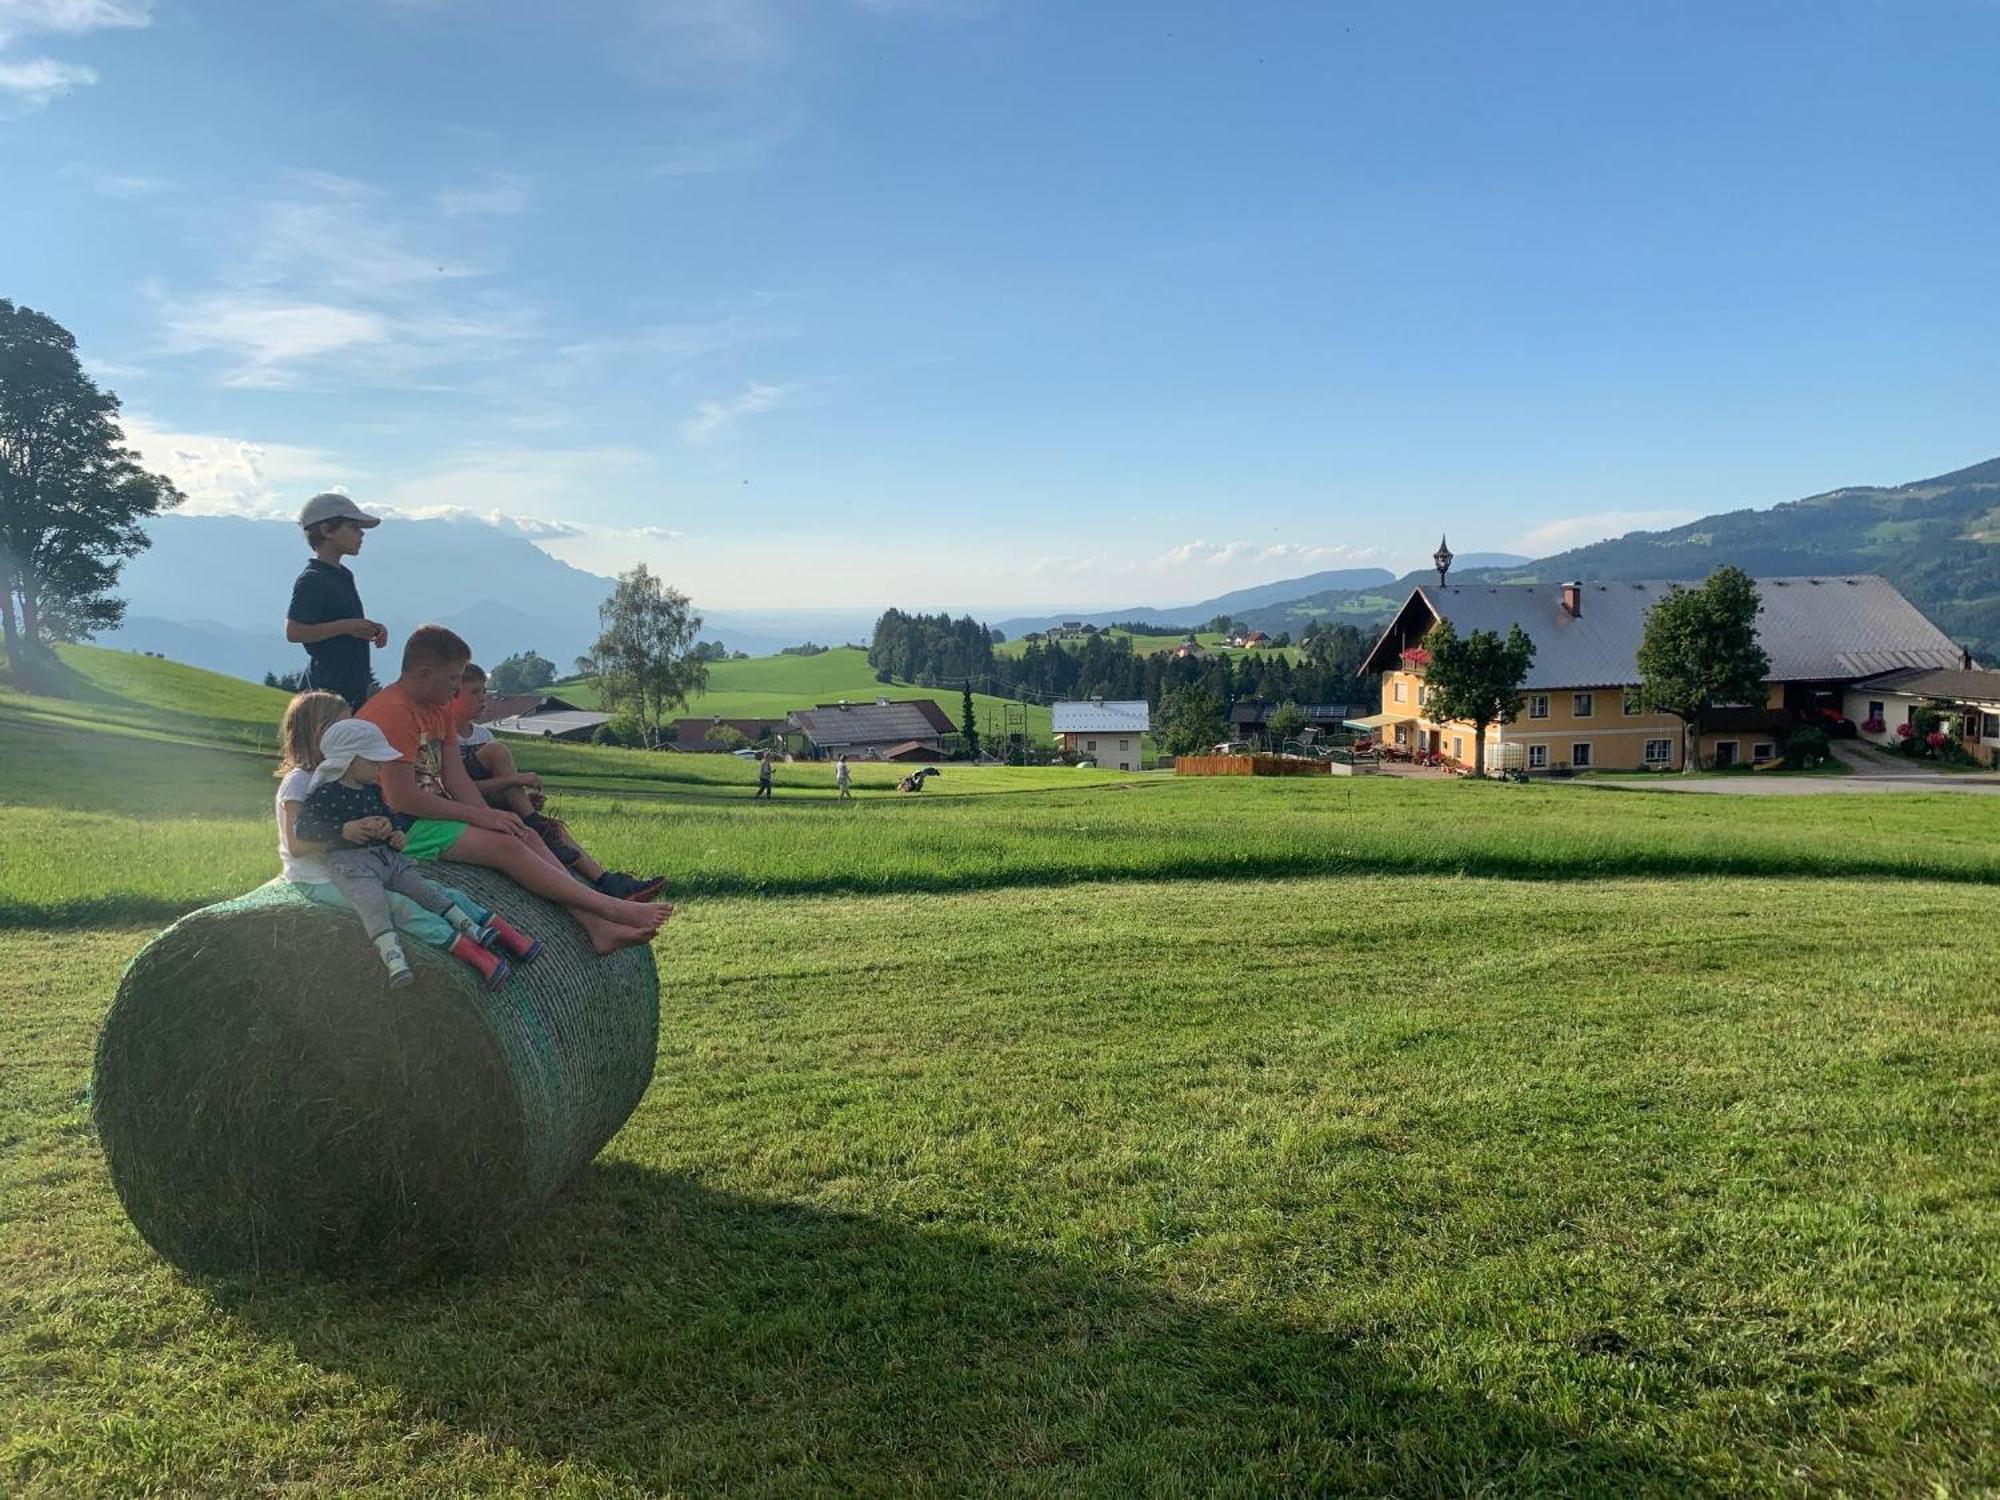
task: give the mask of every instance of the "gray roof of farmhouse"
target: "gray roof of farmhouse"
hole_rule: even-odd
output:
[[[1052,708],[1052,733],[1146,733],[1149,728],[1149,705],[1143,700],[1089,700],[1053,703]]]
[[[1859,686],[1869,689],[1977,703],[2000,703],[2000,672],[1968,668],[1936,669],[1904,668],[1869,678]]]
[[[795,711],[788,717],[817,747],[830,748],[859,744],[893,744],[913,740],[934,745],[942,732],[925,710],[913,701],[877,703],[858,703]]]
[[[1416,643],[1434,616],[1448,619],[1461,635],[1480,629],[1503,634],[1516,623],[1533,639],[1536,656],[1522,687],[1535,690],[1623,685],[1640,679],[1636,661],[1647,611],[1677,585],[1665,582],[1584,583],[1577,616],[1571,617],[1561,606],[1561,584],[1422,586],[1416,588],[1371,652],[1364,670],[1392,669],[1403,646]],[[1755,579],[1763,604],[1757,635],[1771,661],[1771,682],[1853,680],[1901,668],[1958,668],[1961,649],[1882,577],[1871,575]]]

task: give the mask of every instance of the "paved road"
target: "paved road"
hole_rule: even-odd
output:
[[[1933,773],[1792,777],[1777,774],[1739,777],[1689,778],[1663,775],[1653,778],[1614,781],[1581,779],[1572,784],[1606,790],[1695,794],[1770,796],[1798,796],[1880,793],[1923,793],[2000,794],[2000,776],[1981,773],[1950,776]]]

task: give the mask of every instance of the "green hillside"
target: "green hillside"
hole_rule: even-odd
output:
[[[812,657],[778,656],[710,663],[708,691],[691,701],[684,714],[690,716],[781,718],[790,711],[838,701],[871,702],[880,696],[900,700],[927,698],[941,704],[956,724],[960,718],[961,696],[956,690],[880,684],[861,647],[838,647]],[[571,679],[550,690],[581,707],[601,706],[594,683]],[[1051,733],[1051,715],[1047,705],[1027,705],[1027,731],[1032,738],[1046,741]],[[983,694],[973,695],[982,732],[1001,723],[1001,699]]]

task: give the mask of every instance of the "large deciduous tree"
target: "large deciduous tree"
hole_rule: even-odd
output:
[[[1485,775],[1485,734],[1490,724],[1508,722],[1518,714],[1522,705],[1520,686],[1535,656],[1533,642],[1518,625],[1512,625],[1504,639],[1495,631],[1473,630],[1461,638],[1448,620],[1439,620],[1424,636],[1424,649],[1430,654],[1423,676],[1429,692],[1426,712],[1434,722],[1465,721],[1474,725],[1474,775]]]
[[[557,671],[553,662],[531,649],[503,659],[492,671],[489,684],[496,693],[511,694],[534,692],[553,683]]]
[[[0,629],[13,670],[25,683],[35,681],[35,657],[55,642],[81,639],[119,623],[125,604],[111,594],[124,561],[149,545],[141,523],[183,498],[168,480],[145,470],[124,443],[117,397],[99,389],[82,369],[72,334],[46,315],[0,298]]]
[[[1197,684],[1168,692],[1162,700],[1157,736],[1162,752],[1176,756],[1198,754],[1216,744],[1225,733],[1222,704],[1216,694]]]
[[[1722,567],[1697,588],[1674,587],[1649,610],[1637,659],[1645,705],[1675,715],[1683,722],[1684,772],[1700,769],[1700,723],[1707,710],[1723,704],[1761,703],[1771,664],[1757,639],[1756,620],[1763,605],[1754,581],[1738,567]]]
[[[597,678],[605,707],[614,714],[629,714],[636,720],[648,747],[658,746],[666,714],[706,688],[708,667],[692,653],[703,623],[687,596],[671,588],[641,564],[618,577],[613,593],[600,608],[600,635],[590,654],[577,663]]]

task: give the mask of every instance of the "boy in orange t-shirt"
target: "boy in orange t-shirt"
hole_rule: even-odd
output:
[[[620,900],[573,879],[532,830],[513,812],[487,806],[464,768],[450,704],[471,654],[466,642],[445,627],[426,624],[407,637],[400,678],[368,700],[356,716],[377,725],[403,759],[384,766],[379,789],[407,837],[405,853],[419,860],[453,859],[498,869],[527,889],[566,908],[601,954],[651,940],[672,912],[671,905]]]

